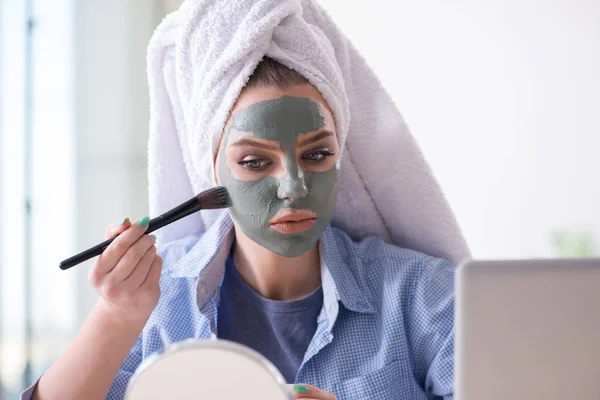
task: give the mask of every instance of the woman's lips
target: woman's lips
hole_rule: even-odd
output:
[[[316,215],[312,212],[308,210],[297,210],[287,209],[281,211],[271,219],[269,226],[283,234],[289,234],[303,232],[309,229],[313,225],[316,220]]]
[[[316,222],[316,217],[311,219],[307,219],[299,221],[291,221],[281,222],[270,224],[270,227],[284,234],[288,234],[297,233],[303,232],[309,229]]]

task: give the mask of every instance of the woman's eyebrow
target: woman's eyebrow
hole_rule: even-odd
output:
[[[304,146],[308,144],[316,142],[327,137],[334,136],[334,133],[328,130],[324,130],[312,136],[308,137],[308,138],[304,135],[300,137],[299,146]]]
[[[230,144],[230,146],[240,147],[243,146],[251,146],[261,148],[268,150],[280,150],[280,145],[273,143],[273,144],[262,141],[255,140],[247,138],[241,138]]]

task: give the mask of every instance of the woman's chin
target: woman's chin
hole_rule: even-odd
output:
[[[292,258],[299,257],[309,252],[316,244],[318,240],[308,240],[302,237],[285,235],[287,236],[275,242],[271,241],[264,243],[258,243],[263,247],[281,256],[288,258]]]

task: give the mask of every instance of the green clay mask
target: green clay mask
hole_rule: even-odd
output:
[[[325,119],[318,103],[304,97],[283,97],[253,104],[237,112],[233,117],[223,139],[218,159],[218,170],[221,184],[228,189],[233,205],[230,209],[231,216],[238,227],[253,241],[278,254],[288,257],[296,257],[309,251],[317,242],[321,234],[330,222],[338,190],[339,176],[339,158],[330,169],[322,172],[305,172],[300,167],[297,152],[297,143],[301,135],[318,130],[325,127]],[[283,153],[285,172],[276,177],[270,176],[251,181],[238,180],[227,164],[227,148],[241,136],[273,141]],[[279,212],[285,209],[306,209],[316,214],[316,219],[310,228],[302,232],[294,233],[282,233],[269,225],[269,221]]]

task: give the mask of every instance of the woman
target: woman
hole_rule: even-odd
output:
[[[452,399],[453,331],[453,266],[449,261],[392,245],[374,236],[355,242],[342,230],[331,226],[342,173],[342,140],[340,107],[327,102],[319,89],[301,74],[267,57],[258,64],[236,100],[223,127],[211,168],[217,183],[226,186],[232,198],[233,208],[219,215],[206,231],[164,243],[158,252],[153,238],[145,234],[148,216],[132,224],[129,220],[107,229],[107,237],[120,234],[93,266],[89,279],[101,298],[76,338],[61,358],[22,397],[37,399],[120,399],[135,368],[149,355],[173,343],[192,338],[220,337],[248,345],[272,361],[295,390],[297,399]]]
[[[319,92],[298,74],[267,58],[260,64],[233,109],[222,138],[215,164],[218,181],[228,188],[232,197],[233,243],[219,236],[232,226],[228,215],[201,237],[191,237],[168,244],[158,256],[153,238],[144,234],[147,217],[132,225],[129,221],[108,228],[109,237],[122,233],[97,261],[90,273],[90,282],[102,297],[71,347],[40,379],[33,399],[59,398],[122,398],[128,379],[141,361],[141,329],[155,351],[168,343],[195,337],[208,337],[212,334],[253,347],[273,362],[290,382],[309,382],[315,385],[296,385],[297,398],[333,399],[340,398],[414,399],[452,396],[453,267],[449,262],[390,245],[374,238],[354,244],[347,235],[329,225],[337,190],[339,169],[338,146],[333,115]],[[208,269],[223,269],[223,264],[196,261],[209,259],[222,248],[229,252],[223,283]],[[196,304],[196,285],[206,288],[205,304]],[[215,311],[213,299],[218,295],[221,299]],[[159,277],[164,259],[165,265],[159,287]],[[319,244],[324,258],[320,259]]]

